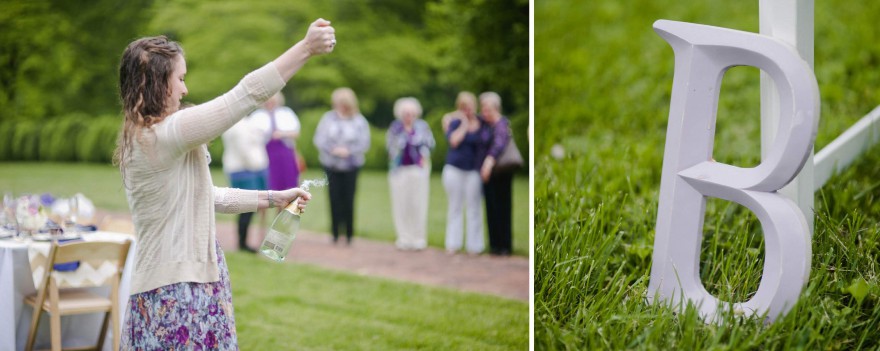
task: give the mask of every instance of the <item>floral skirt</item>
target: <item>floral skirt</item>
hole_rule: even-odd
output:
[[[121,332],[121,350],[238,350],[230,283],[228,270],[223,253],[217,243],[217,257],[220,273],[220,280],[212,283],[199,283],[185,282],[172,284],[130,296],[125,313],[125,322]]]

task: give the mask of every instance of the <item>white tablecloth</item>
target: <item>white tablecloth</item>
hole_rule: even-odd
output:
[[[24,297],[36,292],[34,276],[39,274],[31,269],[31,256],[48,254],[49,242],[22,242],[10,239],[0,240],[0,351],[24,350],[33,312],[32,307],[24,304]],[[62,343],[64,348],[95,345],[103,318],[102,313],[62,316]],[[120,326],[124,321],[124,313],[130,289],[130,278],[136,250],[136,243],[131,235],[108,232],[83,233],[83,239],[87,241],[113,241],[132,240],[132,242],[120,284],[119,296]],[[50,348],[49,317],[44,314],[40,321],[35,348]],[[110,339],[105,339],[104,350],[112,350]],[[108,288],[95,288],[102,294],[108,293]],[[112,335],[112,329],[108,328],[108,338]]]

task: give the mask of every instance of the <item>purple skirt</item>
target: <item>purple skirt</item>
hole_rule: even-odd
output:
[[[212,283],[199,283],[185,282],[172,284],[130,296],[125,313],[125,322],[121,332],[121,350],[238,350],[230,283],[225,257],[218,243],[217,246],[217,258],[220,271],[220,280]]]
[[[299,171],[295,157],[295,150],[287,146],[281,139],[273,139],[266,144],[266,148],[269,161],[268,173],[268,186],[269,190],[284,190],[296,187],[298,186]]]

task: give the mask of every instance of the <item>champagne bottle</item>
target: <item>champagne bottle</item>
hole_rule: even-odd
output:
[[[288,253],[299,228],[301,217],[301,211],[298,206],[299,198],[285,207],[274,219],[270,228],[260,247],[260,252],[267,257],[276,261],[283,261]]]

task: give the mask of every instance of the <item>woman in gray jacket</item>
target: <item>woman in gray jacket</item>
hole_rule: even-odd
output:
[[[358,171],[364,165],[365,155],[370,145],[370,137],[369,124],[365,118],[359,111],[357,98],[354,92],[349,88],[338,88],[333,92],[331,97],[333,109],[324,114],[317,127],[313,140],[319,151],[319,159],[326,173],[329,182],[328,189],[330,197],[331,221],[331,231],[333,235],[333,243],[337,242],[342,228],[346,237],[346,241],[349,245],[354,232],[354,198]]]

